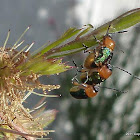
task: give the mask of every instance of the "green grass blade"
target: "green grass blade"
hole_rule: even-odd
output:
[[[84,49],[83,45],[81,44],[83,43],[89,47],[95,47],[96,44],[98,44],[94,38],[95,35],[97,39],[101,40],[104,35],[105,35],[108,28],[111,23],[111,27],[109,31],[110,32],[112,33],[123,30],[135,25],[135,24],[140,23],[140,8],[136,8],[138,9],[134,9],[125,13],[111,21],[110,21],[99,27],[95,30],[94,30],[89,33],[85,32],[85,30],[78,35],[78,38],[58,47],[53,49],[54,53],[53,54],[48,52],[47,55],[48,58],[60,57],[68,55],[75,53]],[[83,34],[87,33],[86,34],[86,35]],[[82,34],[82,38],[81,36]]]

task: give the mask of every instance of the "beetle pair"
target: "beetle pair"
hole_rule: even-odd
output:
[[[92,50],[87,50],[88,47],[83,44],[83,46],[87,49],[83,52],[89,52],[89,54],[85,60],[83,66],[82,71],[81,69],[81,74],[80,78],[82,83],[80,85],[78,81],[75,76],[72,80],[73,85],[74,85],[70,90],[70,94],[75,98],[80,99],[84,99],[94,97],[98,92],[98,88],[96,88],[96,85],[99,84],[110,77],[112,73],[112,68],[110,64],[111,59],[112,59],[114,47],[115,47],[115,43],[111,36],[110,36],[108,32],[111,25],[108,28],[106,35],[104,36],[102,41],[100,43],[99,41],[99,46]],[[96,37],[95,39],[97,40]],[[76,64],[75,65],[77,68]]]
[[[87,49],[83,52],[89,52],[89,54],[85,60],[83,66],[82,70],[80,71],[81,73],[80,78],[82,83],[79,83],[75,76],[72,80],[72,82],[74,86],[70,89],[70,93],[74,98],[81,99],[91,98],[97,95],[97,94],[99,90],[99,86],[96,86],[110,77],[112,73],[112,67],[117,68],[140,80],[140,78],[134,75],[123,69],[116,66],[111,65],[110,63],[113,56],[113,52],[115,47],[115,42],[110,35],[113,33],[108,33],[111,26],[111,24],[110,24],[107,31],[106,35],[104,35],[102,40],[101,42],[97,41],[99,42],[99,46],[92,50],[87,50],[88,47],[87,46],[83,44],[83,46]],[[128,31],[119,31],[121,32],[116,32],[119,33],[123,33]],[[123,92],[116,89],[112,89],[120,92]],[[75,66],[77,67],[77,66],[74,61]],[[95,36],[96,42],[97,40]],[[107,89],[111,89],[113,88],[109,88]]]

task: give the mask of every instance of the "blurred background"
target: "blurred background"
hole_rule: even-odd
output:
[[[47,99],[47,109],[56,109],[59,111],[55,120],[48,129],[53,129],[57,132],[48,135],[55,140],[128,140],[138,140],[140,137],[126,134],[140,132],[140,81],[122,71],[117,69],[113,69],[113,75],[101,85],[108,87],[115,88],[122,91],[129,91],[126,93],[120,93],[107,89],[100,89],[100,91],[96,97],[92,99],[82,100],[77,100],[71,97],[68,90],[72,87],[71,80],[76,72],[76,68],[56,76],[44,77],[40,80],[47,84],[61,84],[61,90],[52,91],[51,94],[62,94],[61,98]],[[84,24],[92,24],[96,28],[129,10],[140,7],[140,0],[73,0],[23,0],[0,0],[0,44],[3,45],[8,31],[11,28],[11,35],[8,44],[10,46],[15,42],[27,26],[31,25],[31,28],[24,37],[27,44],[35,41],[35,44],[31,51],[33,51],[40,47],[45,43],[54,41],[60,37],[68,28],[73,27],[81,28]],[[140,77],[140,67],[139,63],[140,59],[140,24],[128,29],[128,32],[123,34],[114,34],[113,38],[116,42],[116,46],[112,62],[113,65],[123,68]],[[76,61],[77,65],[81,65],[87,55],[82,52],[65,58],[64,61],[69,61],[69,64],[73,66],[71,57]],[[29,97],[27,106],[32,107],[39,100],[38,96],[33,95],[31,99]]]

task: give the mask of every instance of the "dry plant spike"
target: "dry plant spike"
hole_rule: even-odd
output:
[[[13,46],[14,47],[15,45],[16,47],[18,43],[25,34],[30,28],[32,26],[28,26],[24,32],[23,32],[19,38],[15,43]]]
[[[4,51],[8,40],[10,35],[10,30],[9,30],[5,41],[3,47],[3,51]]]
[[[5,41],[3,47],[0,48],[0,132],[6,126],[7,131],[8,130],[15,131],[15,136],[11,131],[11,133],[4,131],[3,132],[6,139],[12,139],[14,140],[18,138],[22,138],[18,135],[20,135],[28,140],[34,140],[36,139],[32,136],[37,136],[42,137],[50,132],[54,132],[53,131],[48,131],[50,130],[44,131],[42,125],[39,121],[39,118],[35,118],[29,113],[31,113],[30,109],[25,108],[22,103],[25,102],[28,97],[33,93],[40,96],[51,97],[60,97],[60,95],[49,95],[45,92],[50,91],[55,89],[59,89],[61,87],[58,85],[45,85],[40,83],[39,78],[42,75],[34,72],[28,69],[24,70],[20,69],[29,59],[30,55],[29,50],[31,49],[35,42],[33,42],[29,45],[25,45],[20,51],[16,50],[19,46],[23,45],[24,41],[24,40],[20,42],[21,39],[28,30],[29,30],[30,26],[22,33],[22,34],[19,38],[15,43],[12,48],[7,48],[6,45],[8,41],[10,34],[10,30],[9,30]],[[45,103],[45,102],[35,108],[31,109],[35,111],[41,108]],[[42,93],[43,94],[34,92],[34,89],[42,89]],[[28,91],[27,95],[24,93]],[[25,73],[28,72],[28,74]]]

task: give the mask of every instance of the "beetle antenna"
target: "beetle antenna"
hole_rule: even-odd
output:
[[[72,61],[76,68],[78,67],[75,61],[73,59]]]
[[[129,72],[128,71],[116,66],[112,65],[111,66],[125,72],[130,75],[139,80],[140,80],[140,78],[137,76]]]
[[[129,31],[124,30],[122,31],[114,32],[117,33],[125,33]]]
[[[77,74],[78,76],[77,72],[74,77],[73,77],[71,81],[72,81],[73,84],[75,80],[77,82],[79,83],[78,79],[77,78]]]
[[[98,85],[99,88],[104,88],[109,89],[122,93],[127,93],[129,91],[122,91],[115,88],[105,87],[100,86]]]
[[[75,65],[75,66],[77,70],[77,72],[81,72],[81,70],[79,70],[79,68],[74,60],[72,60],[74,65]],[[84,66],[80,65],[82,69],[84,68],[82,67]]]
[[[111,28],[111,23],[110,23],[106,33],[106,35],[110,34],[109,32],[110,26]]]
[[[126,30],[122,31],[115,32],[113,33],[109,33],[110,27],[111,27],[111,23],[110,23],[106,33],[106,35],[118,33],[124,33],[129,31],[124,31]]]
[[[129,31],[122,30],[124,31],[120,31],[112,33],[108,33],[108,34],[112,34],[121,33],[125,33]]]

